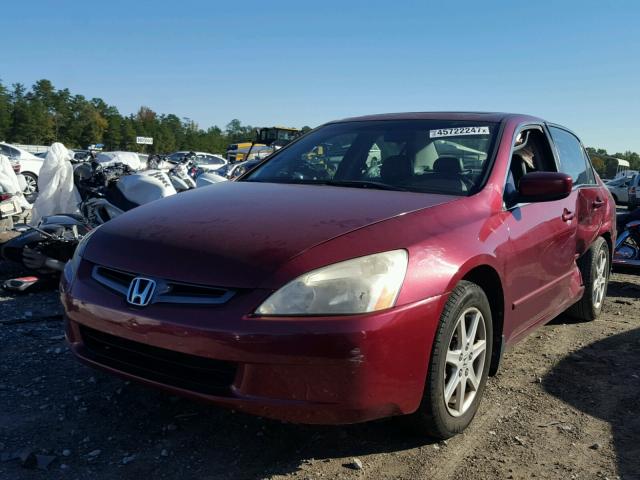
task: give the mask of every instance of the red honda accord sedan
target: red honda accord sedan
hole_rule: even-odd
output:
[[[65,270],[61,285],[68,343],[77,357],[88,364],[169,391],[262,416],[296,422],[332,424],[359,422],[387,416],[411,414],[426,434],[445,439],[466,429],[477,411],[488,376],[497,372],[504,350],[565,310],[584,321],[596,318],[603,306],[615,238],[614,203],[594,170],[580,140],[566,128],[524,115],[488,113],[405,113],[352,118],[323,125],[281,149],[238,180],[198,189],[136,208],[98,228],[84,238]]]

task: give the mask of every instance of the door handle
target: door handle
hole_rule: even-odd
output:
[[[570,211],[566,208],[565,207],[562,216],[562,220],[566,222],[570,221],[575,217],[574,212]]]
[[[597,198],[593,203],[592,205],[594,209],[597,209],[603,206],[605,202],[599,198]]]

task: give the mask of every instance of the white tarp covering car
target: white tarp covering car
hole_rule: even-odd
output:
[[[8,229],[12,228],[14,216],[20,215],[27,209],[32,207],[25,198],[22,192],[25,186],[24,177],[15,173],[12,163],[7,156],[0,154],[0,230]]]
[[[74,184],[73,169],[71,162],[73,155],[62,143],[54,143],[48,151],[43,163],[38,180],[39,194],[33,206],[31,225],[37,225],[40,219],[45,216],[62,213],[79,213],[78,206],[81,200],[80,196]]]
[[[12,164],[7,156],[0,154],[0,193],[7,193],[15,196],[21,208],[31,208],[31,204],[29,204],[22,193],[25,186],[24,176],[16,174]]]

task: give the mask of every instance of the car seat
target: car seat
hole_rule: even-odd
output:
[[[386,158],[380,168],[380,176],[383,182],[388,184],[395,185],[405,182],[412,177],[412,163],[408,156],[404,155],[394,155]]]
[[[467,192],[467,186],[463,179],[462,174],[464,167],[462,160],[459,158],[454,156],[446,155],[438,158],[433,165],[433,173],[431,177],[432,179],[436,179],[440,187],[453,192]]]

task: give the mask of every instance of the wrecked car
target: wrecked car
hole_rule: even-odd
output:
[[[412,415],[412,424],[433,437],[446,438],[463,431],[475,416],[489,375],[497,373],[504,350],[564,311],[584,321],[596,319],[603,306],[615,237],[614,204],[578,138],[568,129],[530,116],[492,113],[412,113],[368,116],[327,123],[286,146],[234,182],[188,192],[136,208],[95,229],[83,239],[64,271],[61,286],[68,342],[75,356],[89,365],[175,393],[262,416],[303,423],[334,424],[361,422],[388,416]],[[328,161],[317,161],[311,153],[324,145],[341,145]]]

